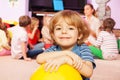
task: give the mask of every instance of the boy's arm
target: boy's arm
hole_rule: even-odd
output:
[[[66,51],[59,51],[45,52],[43,53],[38,55],[36,59],[37,63],[40,64],[47,63],[45,62],[51,59],[63,56],[67,56],[71,58],[71,60],[72,58],[74,62],[78,60],[77,59],[80,57],[74,53],[70,51],[64,50]],[[73,57],[74,55],[74,59]]]
[[[26,42],[21,42],[22,48],[22,52],[24,60],[29,61],[32,59],[30,58],[28,58],[26,52]]]
[[[93,67],[92,62],[88,61],[86,61],[82,60],[79,56],[70,51],[56,51],[54,52],[46,52],[38,55],[36,59],[37,63],[42,64],[48,62],[46,61],[51,61],[52,59],[52,62],[55,58],[58,59],[58,57],[64,56],[65,62],[66,63],[72,65],[75,69],[79,71],[81,75],[82,75],[89,78],[89,76],[90,78],[93,72]]]
[[[68,64],[72,66],[72,59],[68,56],[60,56],[52,59],[48,59],[50,60],[46,61],[45,65],[45,69],[47,72],[50,68],[51,73],[54,69],[55,70],[57,71],[59,67],[63,64]]]
[[[93,66],[92,62],[88,61],[83,61],[81,66],[78,71],[84,76],[88,78],[90,78],[92,76],[93,72]]]
[[[68,51],[67,54],[72,60],[73,61],[72,64],[73,67],[80,72],[80,74],[88,78],[90,78],[93,72],[93,66],[92,62],[84,60],[82,58],[70,51]],[[69,52],[69,53],[68,54],[68,52]]]
[[[41,54],[38,55],[36,59],[37,63],[40,64],[46,63],[46,61],[48,61],[50,59],[56,58],[57,57],[66,55],[64,51],[54,51],[52,52],[45,52]]]

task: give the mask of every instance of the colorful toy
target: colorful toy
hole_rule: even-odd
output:
[[[92,54],[98,58],[103,59],[103,57],[101,49],[98,48],[94,46],[89,46],[90,50],[91,50]]]
[[[30,79],[31,80],[82,80],[82,78],[79,72],[71,66],[66,64],[62,65],[61,65],[58,70],[58,71],[49,72],[48,70],[47,73],[44,69],[44,65],[41,65],[32,75]]]
[[[8,33],[11,39],[12,39],[12,30],[11,32],[8,28]]]

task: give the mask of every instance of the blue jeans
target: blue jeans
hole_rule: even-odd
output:
[[[38,44],[34,45],[34,49],[37,50],[44,48],[44,43],[43,42],[39,42],[41,43],[36,43]]]
[[[32,58],[36,57],[36,56],[44,51],[44,49],[43,51],[40,47],[40,49],[33,49],[29,50],[28,49],[27,56]]]

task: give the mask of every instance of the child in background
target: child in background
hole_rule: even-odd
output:
[[[2,21],[2,18],[0,18],[0,56],[10,55],[11,54],[10,49],[11,51],[11,48],[9,44],[9,38],[6,27]]]
[[[4,31],[0,29],[0,56],[10,55],[11,54],[10,50],[11,50],[10,44],[9,46],[8,41],[6,35]]]
[[[115,21],[111,18],[106,18],[103,22],[103,26],[104,30],[100,32],[97,38],[95,46],[97,47],[91,46],[90,47],[90,48],[93,54],[94,55],[99,58],[102,59],[111,60],[120,59],[120,55],[118,53],[117,39],[114,33],[113,34],[113,29],[115,25]]]
[[[55,14],[50,21],[49,27],[50,33],[54,42],[54,45],[49,48],[45,50],[45,52],[37,56],[37,63],[41,64],[45,64],[45,68],[46,72],[51,66],[51,72],[53,69],[57,69],[56,70],[63,64],[68,64],[72,66],[77,70],[79,71],[83,78],[83,80],[89,80],[93,72],[93,70],[95,67],[95,65],[94,60],[89,48],[84,42],[87,38],[89,35],[89,29],[87,25],[80,15],[80,14],[75,11],[69,10],[64,10]]]
[[[8,28],[4,22],[3,21],[1,17],[0,20],[0,29],[4,31],[6,35],[9,46],[10,46],[11,39],[10,36],[8,29]]]
[[[28,44],[31,50],[32,49],[37,49],[35,50],[39,49],[42,49],[44,47],[44,43],[43,42],[39,42],[40,40],[40,32],[38,28],[39,26],[39,19],[38,19],[34,17],[32,17],[31,20],[31,25],[29,29],[27,29],[28,37],[29,37]]]
[[[11,53],[13,58],[16,59],[23,59],[27,61],[28,61],[32,60],[30,59],[36,56],[42,52],[44,51],[40,49],[41,50],[28,50],[27,46],[28,44],[28,38],[27,29],[30,28],[31,22],[31,18],[30,17],[25,15],[26,16],[20,16],[19,21],[19,26],[12,27],[12,33],[11,48]]]
[[[47,13],[43,18],[43,26],[41,31],[42,35],[43,42],[46,43],[44,45],[45,49],[50,48],[48,47],[52,46],[53,42],[50,35],[49,30],[49,23],[52,16],[49,16]]]

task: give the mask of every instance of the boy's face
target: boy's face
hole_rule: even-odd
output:
[[[70,49],[77,43],[78,36],[78,32],[77,27],[66,24],[63,20],[62,22],[59,22],[63,24],[60,24],[59,23],[55,26],[54,31],[54,36],[53,34],[55,42],[63,49],[67,48]]]

